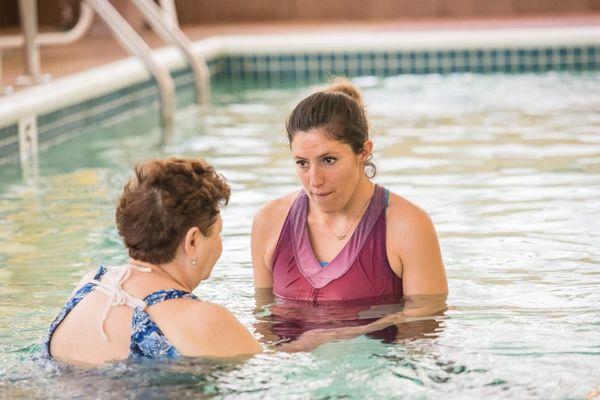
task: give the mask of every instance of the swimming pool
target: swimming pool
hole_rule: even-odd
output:
[[[327,344],[309,353],[270,352],[245,361],[186,360],[163,365],[119,363],[96,370],[80,370],[29,361],[42,335],[82,272],[103,263],[115,264],[125,260],[114,222],[114,203],[135,161],[167,155],[204,156],[228,178],[234,190],[230,205],[224,211],[224,252],[211,278],[195,291],[201,298],[227,305],[249,329],[255,330],[267,308],[255,310],[249,249],[250,218],[261,203],[298,187],[284,134],[283,119],[307,88],[216,91],[213,103],[205,108],[190,107],[179,111],[177,131],[168,146],[158,148],[159,135],[153,115],[147,114],[73,138],[40,154],[40,176],[24,182],[15,163],[0,168],[0,397],[175,397],[179,396],[249,398],[501,398],[584,398],[600,386],[600,255],[598,249],[600,237],[600,73],[402,75],[385,78],[363,77],[354,80],[364,91],[373,125],[378,182],[423,206],[432,215],[439,235],[450,284],[449,310],[421,335],[400,337],[415,326],[401,327],[396,344],[365,336]]]

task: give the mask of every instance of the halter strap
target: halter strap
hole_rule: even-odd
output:
[[[196,296],[189,292],[176,289],[168,289],[166,290],[160,290],[152,293],[145,297],[144,300],[145,303],[148,307],[159,303],[168,300],[174,299],[185,298],[198,299]]]
[[[88,282],[94,284],[94,289],[103,293],[108,296],[106,306],[100,320],[100,327],[102,335],[105,340],[109,340],[108,336],[105,329],[105,323],[111,309],[115,306],[126,305],[132,308],[140,307],[143,311],[147,306],[145,302],[132,296],[124,290],[122,286],[130,276],[132,270],[143,272],[150,272],[151,268],[146,268],[130,264],[120,267],[108,267],[111,269],[110,274],[107,274],[107,282],[101,282],[98,278],[102,277],[97,274],[95,278]]]

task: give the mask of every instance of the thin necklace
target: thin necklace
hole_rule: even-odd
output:
[[[186,289],[187,291],[191,291],[191,289],[177,280],[166,271],[162,268],[153,264],[147,263],[139,263],[136,259],[136,261],[131,260],[128,262],[132,265],[133,265],[145,268],[149,268],[152,272],[155,272],[169,279],[174,282],[181,287]]]
[[[363,212],[367,206],[370,202],[372,195],[371,195],[364,204],[357,214],[356,214],[351,223],[347,228],[343,234],[339,235],[334,231],[327,220],[323,214],[322,216],[323,218],[326,224],[326,225],[332,234],[340,241],[344,239],[358,220],[359,216],[361,216]]]

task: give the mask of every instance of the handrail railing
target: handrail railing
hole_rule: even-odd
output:
[[[19,4],[20,16],[24,39],[24,61],[28,75],[19,77],[19,83],[24,84],[39,83],[44,81],[41,71],[40,54],[38,45],[36,39],[38,34],[37,13],[37,4],[35,0],[19,0]]]
[[[165,42],[170,43],[178,47],[192,69],[195,78],[196,94],[196,103],[203,104],[209,100],[210,92],[210,73],[206,61],[201,57],[195,57],[191,50],[192,43],[190,41],[173,21],[169,22],[167,13],[151,0],[132,0],[145,17],[152,28]]]
[[[75,26],[68,31],[64,32],[52,32],[38,33],[36,37],[36,43],[38,46],[61,45],[72,43],[82,38],[89,30],[92,24],[94,13],[91,7],[86,2],[81,2],[79,17]],[[24,45],[25,39],[23,35],[8,35],[6,36],[0,36],[0,49],[18,48]]]
[[[18,78],[24,84],[44,82],[46,77],[41,72],[39,46],[67,44],[82,38],[90,28],[95,12],[106,23],[116,40],[129,52],[141,60],[158,85],[161,105],[161,124],[168,134],[172,129],[175,104],[174,94],[175,86],[168,70],[161,65],[154,59],[150,48],[108,0],[82,0],[77,24],[69,32],[38,33],[36,0],[19,0],[22,29],[24,34],[0,37],[0,49],[23,47],[28,76]],[[139,9],[152,28],[165,42],[177,46],[190,66],[194,75],[196,92],[196,103],[201,104],[208,102],[210,94],[210,75],[207,63],[202,57],[194,55],[191,49],[192,44],[179,27],[174,0],[159,0],[160,7],[152,0],[132,0],[133,4]]]
[[[173,125],[173,116],[175,107],[174,92],[175,86],[168,70],[154,60],[150,48],[136,32],[107,0],[85,0],[103,20],[110,29],[116,39],[126,50],[139,58],[154,78],[159,88],[160,99],[161,103],[161,121],[164,131],[163,133],[168,135],[172,131]]]
[[[173,0],[159,0],[159,3],[166,16],[167,21],[174,27],[175,27],[179,28],[179,24],[177,16],[176,8]]]

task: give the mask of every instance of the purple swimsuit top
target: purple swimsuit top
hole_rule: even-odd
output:
[[[326,266],[322,266],[314,253],[309,236],[307,220],[309,198],[303,190],[296,199],[289,210],[274,252],[272,265],[273,279],[273,293],[282,299],[310,301],[315,302],[341,300],[378,299],[402,300],[402,281],[392,270],[388,261],[386,247],[386,224],[385,211],[387,204],[387,190],[377,184],[374,193],[367,209],[349,240],[338,254]]]

